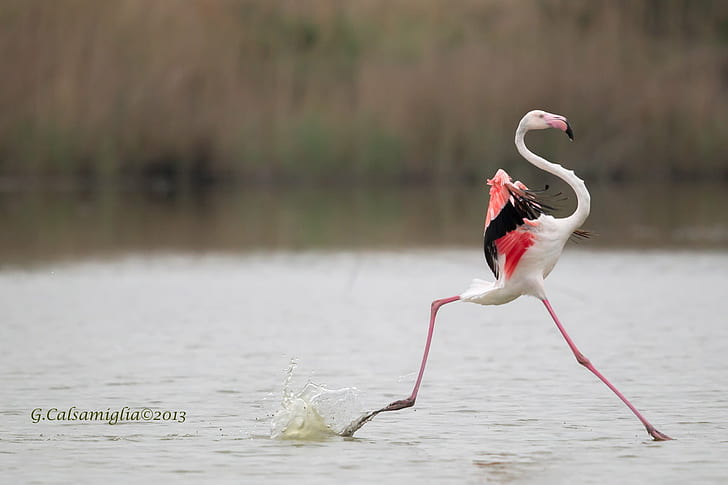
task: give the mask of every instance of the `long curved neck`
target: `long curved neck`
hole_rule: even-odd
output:
[[[575,193],[577,198],[577,207],[573,214],[565,218],[561,219],[570,225],[572,231],[578,229],[588,217],[590,210],[590,195],[583,180],[577,177],[573,171],[566,169],[558,164],[550,162],[532,152],[526,147],[524,137],[528,130],[519,124],[515,137],[515,143],[519,153],[529,162],[537,167],[558,177],[565,181],[572,189]]]

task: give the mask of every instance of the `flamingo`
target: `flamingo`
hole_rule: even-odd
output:
[[[530,151],[525,144],[524,138],[528,131],[552,128],[564,131],[573,142],[573,132],[566,117],[540,110],[532,110],[522,118],[515,133],[515,144],[519,153],[531,164],[564,180],[576,194],[577,207],[569,217],[557,218],[547,214],[548,208],[520,181],[513,182],[510,176],[501,168],[486,182],[490,185],[489,196],[490,200],[486,215],[484,231],[484,252],[487,263],[496,278],[495,282],[474,279],[468,288],[461,294],[447,298],[438,299],[432,302],[428,333],[418,376],[410,396],[363,416],[346,430],[350,435],[379,413],[412,407],[415,403],[422,380],[430,348],[437,312],[444,305],[458,301],[487,305],[499,305],[507,303],[523,295],[529,295],[540,299],[580,365],[584,366],[614,392],[643,424],[651,437],[659,441],[672,439],[655,428],[634,406],[591,362],[577,347],[558,318],[546,295],[544,281],[554,267],[567,241],[572,235],[583,236],[588,234],[579,229],[588,217],[590,210],[590,195],[584,182],[571,171],[558,164],[552,163]]]

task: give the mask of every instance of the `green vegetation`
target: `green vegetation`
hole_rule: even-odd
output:
[[[134,0],[4,0],[0,14],[0,177],[13,180],[79,177],[98,182],[160,175],[174,183],[192,184],[202,181],[235,180],[247,183],[382,183],[419,181],[478,182],[501,166],[528,175],[511,144],[517,119],[535,106],[570,116],[578,142],[534,133],[532,144],[549,157],[567,162],[590,180],[728,178],[728,63],[728,3],[703,0],[622,1],[608,0],[457,1],[419,0],[191,0],[187,2]]]

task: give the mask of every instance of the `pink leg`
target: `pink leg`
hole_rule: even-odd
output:
[[[424,372],[433,334],[435,321],[437,312],[442,305],[459,300],[459,295],[454,297],[446,298],[433,301],[431,305],[431,312],[429,328],[423,356],[418,376],[413,390],[410,396],[405,399],[393,402],[382,408],[365,414],[353,422],[340,433],[343,436],[351,436],[365,424],[371,420],[380,413],[388,411],[393,411],[413,406],[415,402]]]
[[[672,438],[660,432],[651,424],[644,417],[617,388],[602,375],[578,349],[558,319],[552,307],[547,299],[542,299],[543,302],[558,328],[575,356],[578,363],[584,366],[595,375],[615,393],[627,406],[643,424],[649,433],[654,439],[659,441],[664,440],[671,440]]]
[[[440,307],[445,304],[460,300],[459,295],[454,297],[446,298],[433,301],[431,305],[431,313],[428,333],[423,356],[418,376],[413,390],[410,396],[403,400],[395,401],[379,411],[393,411],[413,406],[415,402],[422,380],[428,356],[433,334],[436,315]]]

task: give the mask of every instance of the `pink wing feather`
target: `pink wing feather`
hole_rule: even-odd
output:
[[[526,251],[534,243],[534,235],[528,230],[528,226],[536,225],[535,219],[544,213],[544,209],[536,200],[524,184],[519,181],[514,183],[509,175],[503,170],[499,169],[491,180],[486,181],[490,186],[489,196],[490,200],[486,215],[484,234],[484,250],[487,262],[497,279],[499,275],[499,261],[504,259],[504,268],[505,277],[509,279],[521,258]]]

